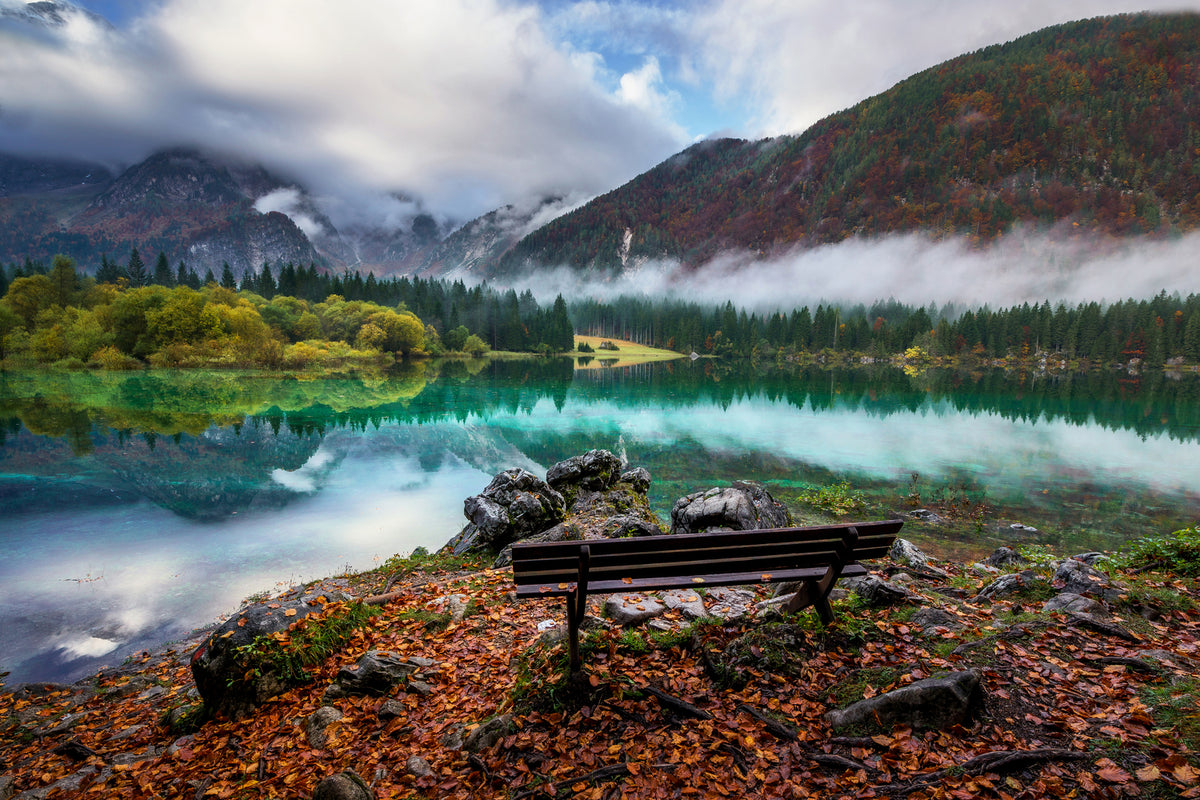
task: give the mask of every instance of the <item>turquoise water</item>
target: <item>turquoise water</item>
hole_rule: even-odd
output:
[[[157,643],[174,640],[236,608],[243,597],[349,569],[368,569],[395,553],[440,546],[463,525],[462,502],[501,469],[518,466],[540,473],[556,461],[600,446],[652,472],[651,501],[665,521],[675,497],[742,478],[763,481],[803,520],[816,514],[796,499],[801,489],[847,480],[862,495],[870,516],[905,514],[926,505],[951,517],[946,524],[908,523],[905,534],[946,555],[967,556],[1016,540],[1048,543],[1060,548],[1113,549],[1130,537],[1164,532],[1195,522],[1200,503],[1200,387],[1195,376],[1094,375],[1061,379],[1023,375],[936,373],[911,376],[889,369],[841,373],[721,368],[705,362],[575,372],[569,361],[426,364],[388,376],[301,380],[228,373],[0,374],[0,581],[5,588],[0,604],[0,671],[12,672],[5,682],[74,679]],[[1014,534],[1014,522],[1038,530]]]

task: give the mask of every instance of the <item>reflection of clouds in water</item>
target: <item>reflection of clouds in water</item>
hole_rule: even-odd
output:
[[[716,451],[769,453],[828,468],[890,478],[916,471],[928,477],[969,472],[988,482],[1057,481],[1067,473],[1082,481],[1118,479],[1160,490],[1194,490],[1194,476],[1200,473],[1200,444],[1174,440],[1165,434],[1145,437],[1135,432],[1040,419],[1035,422],[1014,421],[998,414],[961,412],[946,403],[930,403],[914,412],[897,411],[884,416],[851,409],[814,410],[757,398],[734,401],[726,409],[712,402],[678,409],[629,411],[610,403],[569,403],[561,415],[549,403],[539,403],[531,413],[512,417],[513,424],[530,429],[546,428],[557,432],[606,432],[614,438],[668,446],[687,440]]]
[[[0,616],[22,622],[0,629],[0,669],[9,669],[30,656],[48,657],[59,648],[71,657],[102,657],[120,648],[143,648],[155,642],[142,639],[178,636],[232,611],[248,595],[335,573],[347,565],[360,570],[375,567],[380,559],[421,546],[436,550],[463,526],[462,499],[485,486],[490,477],[453,456],[444,457],[435,471],[426,473],[416,457],[401,456],[392,449],[358,445],[371,437],[352,437],[344,455],[319,451],[300,470],[317,474],[331,463],[334,467],[320,478],[320,492],[278,509],[240,514],[218,523],[198,523],[144,502],[115,509],[79,511],[56,509],[5,520],[4,546],[10,556],[0,566],[0,581],[7,590],[0,602]],[[99,576],[96,580],[78,582],[80,575]]]
[[[311,493],[316,491],[318,480],[330,465],[334,463],[334,457],[323,445],[298,469],[291,471],[277,468],[271,472],[271,479],[275,482],[298,493]]]

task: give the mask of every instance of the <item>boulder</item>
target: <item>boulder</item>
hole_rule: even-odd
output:
[[[990,567],[998,569],[1015,569],[1023,567],[1028,564],[1028,560],[1013,548],[1006,546],[999,547],[986,559],[982,563]]]
[[[477,753],[493,746],[509,732],[512,720],[512,715],[504,714],[490,719],[478,725],[465,737],[462,747],[469,752]]]
[[[709,589],[706,599],[709,607],[707,612],[709,616],[730,621],[738,620],[750,613],[756,599],[753,593],[745,590],[728,587],[716,587]]]
[[[940,627],[950,631],[957,631],[964,627],[962,622],[958,618],[942,609],[934,608],[922,608],[913,613],[912,624],[920,628],[924,634],[937,633]]]
[[[1041,609],[1046,612],[1053,612],[1058,611],[1066,613],[1096,614],[1105,612],[1103,606],[1097,601],[1075,593],[1063,592],[1045,601]]]
[[[1025,590],[1032,582],[1042,580],[1031,571],[1002,575],[986,586],[973,598],[973,602],[984,600],[995,600],[1011,596]]]
[[[706,491],[689,494],[676,501],[671,513],[671,533],[696,533],[714,530],[750,530],[789,527],[792,523],[792,518],[786,507],[774,499],[765,488],[758,484],[749,482],[735,482],[731,487],[710,489]]]
[[[194,652],[191,658],[191,669],[197,689],[209,713],[222,713],[237,718],[248,714],[261,703],[288,690],[292,683],[265,664],[250,669],[239,649],[251,644],[260,637],[283,631],[296,622],[314,613],[321,613],[324,608],[324,597],[284,602],[264,602],[251,605],[243,609],[214,631]]]
[[[1102,573],[1082,561],[1070,558],[1063,561],[1056,570],[1053,579],[1054,586],[1065,592],[1081,595],[1089,595],[1109,601],[1115,600],[1122,594],[1122,589],[1114,584]]]
[[[341,773],[327,777],[317,784],[314,791],[313,800],[374,800],[374,796],[364,779],[351,770],[347,770]]]
[[[419,778],[427,777],[431,777],[435,774],[431,766],[427,760],[419,756],[413,755],[406,762],[405,769],[409,774]]]
[[[662,600],[668,609],[679,611],[685,618],[694,620],[707,616],[704,598],[696,591],[681,589],[676,589],[661,593]]]
[[[644,468],[638,467],[622,473],[619,479],[620,482],[630,484],[635,491],[645,495],[648,491],[651,480],[650,473]]]
[[[841,584],[844,588],[851,590],[864,599],[870,607],[882,607],[906,603],[923,603],[922,597],[903,587],[881,579],[873,575],[842,579]]]
[[[889,551],[889,556],[898,563],[943,578],[948,578],[949,574],[944,570],[931,564],[929,557],[914,544],[905,539],[897,538]]]
[[[355,665],[341,668],[335,677],[335,681],[326,692],[326,698],[353,695],[383,696],[390,693],[396,686],[406,684],[413,675],[421,670],[433,667],[437,663],[427,659],[410,657],[403,658],[373,649],[364,654]]]
[[[307,718],[305,722],[305,729],[306,737],[311,747],[315,749],[324,749],[329,739],[328,728],[343,718],[342,712],[336,708],[329,706],[323,706]]]
[[[474,551],[499,552],[504,546],[551,528],[565,518],[566,505],[562,496],[545,482],[523,469],[515,468],[498,473],[481,494],[469,497],[464,503],[464,514],[470,522],[445,546],[456,554]]]
[[[609,451],[596,449],[579,456],[571,457],[552,466],[547,470],[547,483],[564,497],[568,506],[573,505],[581,488],[595,492],[603,491],[613,486],[621,476],[622,464],[621,459]]]
[[[895,725],[902,724],[917,728],[943,729],[966,721],[978,706],[981,699],[980,678],[976,671],[969,670],[938,678],[925,679],[886,693],[857,702],[846,708],[829,712],[824,716],[835,730],[851,726],[865,726],[890,731]]]
[[[604,614],[615,623],[624,627],[636,625],[666,613],[667,607],[653,598],[640,594],[613,594],[608,597],[605,603]]]

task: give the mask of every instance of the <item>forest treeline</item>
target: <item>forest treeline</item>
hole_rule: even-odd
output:
[[[94,277],[81,273],[72,259],[57,255],[49,268],[33,260],[0,269],[0,360],[9,365],[34,364],[89,365],[110,369],[143,367],[248,366],[294,369],[351,365],[387,365],[399,358],[460,352],[481,355],[492,350],[547,353],[571,350],[574,334],[562,297],[543,310],[530,293],[501,292],[484,285],[468,288],[460,282],[399,278],[381,280],[349,271],[336,275],[322,274],[314,267],[281,266],[276,277],[268,264],[236,278],[227,264],[219,278],[210,271],[202,277],[182,263],[173,269],[163,253],[149,269],[135,248],[124,265],[103,257]]]
[[[903,354],[911,360],[944,358],[956,360],[1054,357],[1098,363],[1137,361],[1147,366],[1162,366],[1170,362],[1200,364],[1200,294],[1182,298],[1161,293],[1151,300],[1128,300],[1104,306],[1096,302],[1051,306],[1048,301],[994,310],[987,307],[959,312],[952,308],[906,306],[893,300],[845,307],[824,304],[769,314],[748,313],[731,304],[709,307],[694,303],[624,297],[612,302],[582,301],[572,304],[571,317],[580,333],[624,339],[686,353],[759,359],[779,359],[824,352],[857,354],[881,359]]]

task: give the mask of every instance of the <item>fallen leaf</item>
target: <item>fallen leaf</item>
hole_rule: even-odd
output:
[[[701,577],[694,577],[690,580],[694,583],[696,583],[701,584],[705,582],[705,579]]]
[[[1135,774],[1139,781],[1146,782],[1157,780],[1161,778],[1161,773],[1157,766],[1151,764],[1137,770]]]
[[[289,617],[295,616],[297,612],[295,608],[289,608],[284,611],[284,616]]]
[[[761,581],[766,582],[770,582],[772,579],[772,574],[768,573],[765,573],[760,576]]]
[[[630,585],[633,583],[633,579],[630,577],[625,577],[621,579],[624,584]]]

